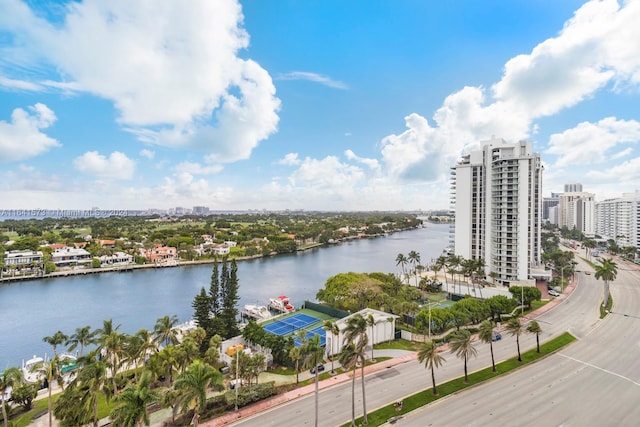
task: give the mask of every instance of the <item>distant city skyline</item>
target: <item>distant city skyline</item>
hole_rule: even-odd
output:
[[[449,171],[463,155],[480,148],[480,142],[495,137],[511,142],[530,141],[544,164],[542,194],[560,193],[566,183],[580,183],[600,201],[640,189],[640,43],[640,1],[594,1],[479,2],[339,1],[198,0],[162,4],[133,2],[0,0],[0,203],[0,209],[85,209],[92,207],[132,210],[208,207],[212,211],[268,210],[371,211],[448,209],[449,205]]]

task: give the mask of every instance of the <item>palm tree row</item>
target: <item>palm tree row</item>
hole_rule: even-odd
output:
[[[470,358],[477,357],[478,351],[474,344],[475,338],[468,330],[459,330],[454,333],[450,341],[450,351],[463,361],[464,365],[464,382],[468,383],[468,362]],[[418,358],[419,362],[424,364],[426,369],[430,370],[432,385],[432,391],[434,395],[438,395],[435,376],[435,370],[441,366],[446,360],[442,355],[434,341],[430,340],[420,344],[418,352]],[[520,350],[519,338],[525,331],[536,335],[537,352],[540,352],[539,335],[542,331],[539,324],[534,320],[530,321],[525,329],[519,318],[512,318],[507,322],[506,329],[511,335],[516,337],[516,341],[518,354],[518,361],[522,361]],[[483,342],[489,344],[491,353],[492,368],[493,372],[496,372],[495,360],[493,350],[493,343],[495,335],[495,323],[489,320],[485,320],[480,325],[478,334],[478,338]]]

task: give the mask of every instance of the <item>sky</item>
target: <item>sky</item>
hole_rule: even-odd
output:
[[[640,189],[640,1],[490,0],[423,1],[419,0],[204,0],[174,1],[130,0],[40,1],[0,0],[0,209],[138,209],[206,206],[213,210],[306,210],[339,211],[448,209],[451,167],[465,154],[493,136],[512,142],[528,140],[544,162],[543,195],[562,191],[565,183],[579,182],[600,201]]]

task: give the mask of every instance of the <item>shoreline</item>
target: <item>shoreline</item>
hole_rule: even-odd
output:
[[[160,269],[200,265],[213,264],[215,260],[214,258],[188,261],[181,261],[179,260],[174,263],[164,265],[162,264],[133,264],[121,266],[93,268],[82,268],[70,270],[58,271],[43,275],[3,277],[0,278],[0,285],[44,279],[51,279],[82,275],[119,272],[117,273],[130,272],[141,269]],[[334,243],[317,243],[297,248],[296,251],[288,253],[273,253],[268,255],[260,254],[250,256],[234,257],[233,259],[240,262],[263,258],[275,257],[281,255],[289,255],[314,249],[330,247],[354,240],[367,239],[385,237],[396,232],[413,231],[424,227],[395,230],[386,234],[381,234],[362,236],[351,236]]]

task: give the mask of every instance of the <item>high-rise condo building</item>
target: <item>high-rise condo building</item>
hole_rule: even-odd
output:
[[[597,220],[596,233],[606,240],[614,240],[619,247],[633,246],[640,249],[640,191],[636,190],[634,193],[623,193],[622,197],[613,199],[607,199],[596,204],[596,214]]]
[[[564,192],[567,193],[578,193],[583,191],[582,184],[580,183],[569,183],[564,185]]]
[[[596,224],[595,197],[594,193],[582,192],[567,192],[559,195],[558,213],[559,215],[558,227],[565,227],[569,229],[575,229],[581,232],[588,237],[594,237]]]
[[[467,259],[484,259],[486,274],[495,273],[498,281],[506,285],[524,282],[531,284],[532,268],[541,268],[542,168],[539,154],[532,151],[532,143],[523,141],[513,144],[497,138],[481,142],[481,150],[471,152],[462,158],[452,170],[452,203],[455,207],[455,218],[453,246],[454,253]]]

